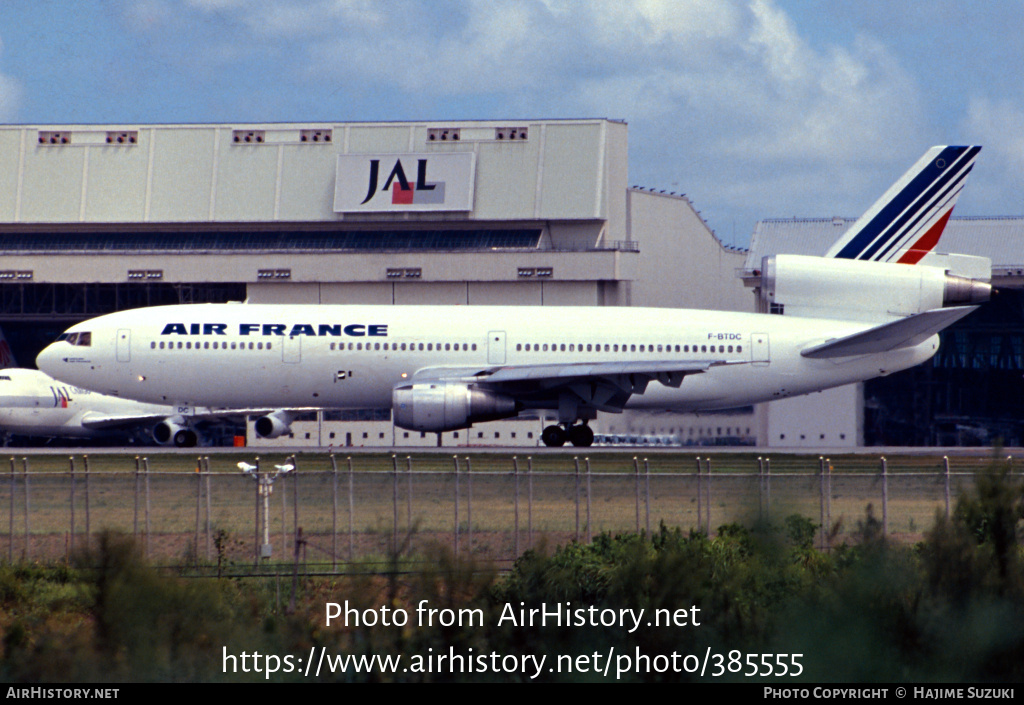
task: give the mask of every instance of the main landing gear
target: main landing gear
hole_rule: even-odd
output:
[[[594,440],[594,432],[586,423],[573,425],[552,425],[545,428],[542,432],[541,439],[547,447],[562,447],[568,440],[573,446],[582,447],[588,447],[592,445]]]

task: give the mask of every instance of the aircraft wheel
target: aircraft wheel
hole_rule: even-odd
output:
[[[174,437],[174,445],[179,448],[194,447],[197,445],[197,437],[194,431],[184,429],[177,432]]]
[[[594,431],[586,424],[580,424],[569,427],[568,431],[568,439],[573,446],[582,447],[588,447],[592,445],[594,440]]]
[[[542,432],[541,438],[544,444],[549,447],[560,447],[564,445],[567,439],[567,433],[561,426],[553,425],[545,428]]]

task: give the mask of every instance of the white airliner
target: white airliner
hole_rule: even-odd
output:
[[[990,261],[932,253],[980,147],[937,147],[928,151],[823,257],[776,255],[764,259],[761,274],[762,305],[768,314],[649,308],[200,304],[137,309],[106,315],[71,327],[37,357],[40,368],[69,383],[119,397],[175,406],[185,417],[194,406],[249,407],[391,408],[396,426],[440,433],[533,410],[555,410],[559,424],[546,427],[541,438],[548,446],[592,444],[593,434],[587,422],[600,411],[619,412],[625,407],[694,411],[737,407],[825,389],[905,369],[928,360],[938,349],[938,332],[973,310],[989,296]]]
[[[144,403],[102,394],[60,382],[40,371],[20,368],[0,369],[0,432],[31,437],[84,439],[129,438],[141,430],[149,433],[159,444],[193,448],[201,440],[197,422],[245,416],[247,410],[203,410],[185,417],[169,405]],[[257,433],[261,428],[273,436],[286,432],[294,416],[292,412],[276,411],[257,420]],[[280,426],[275,435],[264,419],[272,417]]]

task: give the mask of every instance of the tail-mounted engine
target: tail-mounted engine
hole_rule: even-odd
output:
[[[795,255],[775,255],[763,258],[760,273],[759,307],[762,312],[807,317],[873,321],[903,317],[942,307],[979,304],[988,300],[991,293],[989,261],[982,258],[958,256],[956,264],[969,267],[970,276],[955,275],[943,266],[913,265]]]
[[[393,391],[393,407],[394,423],[401,428],[420,431],[441,432],[466,428],[475,423],[514,417],[520,409],[512,398],[470,385],[452,382],[433,382],[412,384],[396,387]]]

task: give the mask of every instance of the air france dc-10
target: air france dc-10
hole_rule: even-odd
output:
[[[558,421],[541,433],[546,446],[591,445],[594,435],[588,423],[599,412],[620,412],[625,408],[698,411],[732,408],[808,393],[884,375],[918,365],[936,354],[940,332],[989,298],[991,265],[988,259],[933,252],[981,147],[933,147],[821,257],[776,254],[763,260],[760,275],[763,313],[643,308],[485,306],[198,304],[137,309],[102,316],[71,327],[38,356],[38,367],[60,380],[106,394],[188,410],[195,407],[344,408],[391,408],[395,425],[413,431],[444,432],[534,411],[555,412]]]

